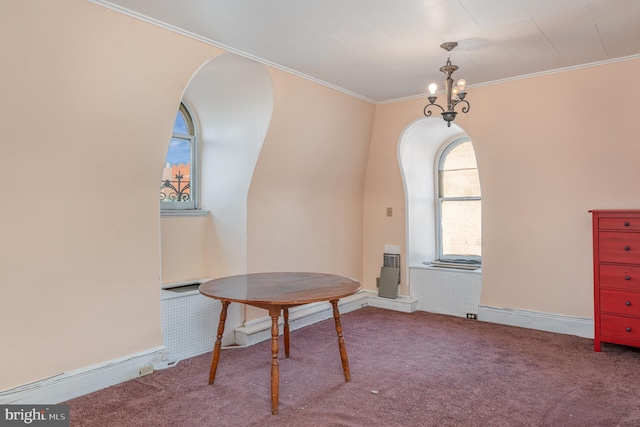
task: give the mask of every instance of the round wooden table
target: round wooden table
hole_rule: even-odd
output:
[[[279,331],[278,320],[281,311],[284,319],[284,335],[285,357],[289,357],[289,308],[305,304],[322,301],[329,301],[332,306],[345,380],[350,381],[348,361],[338,306],[339,299],[356,293],[361,287],[360,283],[350,278],[331,274],[295,272],[279,272],[277,273],[264,273],[248,274],[219,278],[202,284],[199,288],[201,294],[222,301],[222,307],[212,359],[209,377],[209,384],[213,384],[219,359],[228,306],[232,302],[242,303],[268,310],[272,320],[271,335],[272,362],[271,367],[271,382],[272,414],[278,414],[279,387],[278,340]]]

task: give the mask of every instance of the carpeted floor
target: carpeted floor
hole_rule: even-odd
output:
[[[72,426],[393,426],[640,426],[640,349],[604,344],[601,354],[593,352],[593,340],[422,312],[408,314],[367,307],[342,316],[352,381],[344,382],[333,319],[291,332],[291,358],[284,359],[281,340],[279,415],[270,415],[270,342],[264,342],[245,349],[227,349],[222,352],[214,386],[207,384],[210,353],[182,361],[177,366],[69,401]]]

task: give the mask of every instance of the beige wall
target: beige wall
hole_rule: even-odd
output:
[[[5,181],[15,190],[2,212],[0,250],[0,320],[5,327],[0,358],[0,391],[162,346],[160,324],[160,283],[193,279],[211,270],[201,248],[210,253],[214,236],[208,217],[162,218],[163,232],[160,240],[158,185],[177,107],[188,83],[200,66],[224,51],[81,0],[0,3],[0,51],[6,55],[1,76],[4,82],[0,119],[6,132],[0,148],[0,158],[5,159]],[[375,106],[275,69],[268,69],[274,84],[274,116],[250,191],[248,221],[249,271],[285,269],[328,271],[362,278],[362,197],[366,156]]]
[[[398,159],[398,144],[401,133],[410,122],[418,118],[413,103],[406,102],[402,103],[377,105],[370,146],[367,167],[364,196],[364,270],[363,287],[372,290],[376,290],[376,277],[379,277],[382,264],[385,244],[399,245],[401,250],[401,260],[406,260],[405,199]],[[402,283],[399,289],[399,294],[408,294],[406,274],[401,274]],[[392,216],[388,217],[386,213],[388,207],[392,208]]]
[[[466,115],[459,115],[456,122],[472,139],[479,164],[483,201],[483,289],[481,305],[514,308],[582,317],[592,317],[591,221],[587,210],[597,208],[640,208],[640,170],[637,166],[640,155],[635,126],[639,109],[634,101],[640,94],[637,85],[624,85],[623,82],[633,81],[640,72],[640,59],[469,89],[468,97],[473,109]],[[396,152],[399,137],[406,126],[421,116],[425,101],[416,99],[378,106],[372,138],[365,191],[365,282],[370,288],[378,272],[384,244],[398,242],[405,246],[404,215],[385,218],[384,207],[391,206],[400,214],[404,205],[403,190]]]
[[[161,217],[161,248],[162,284],[168,284],[210,277],[207,260],[207,243],[211,235],[210,226],[211,218],[207,216],[196,217],[174,216]]]
[[[362,279],[362,197],[368,148],[375,106],[368,103],[277,70],[270,69],[276,95],[272,121],[255,170],[249,195],[249,271],[284,271],[294,269],[335,273]]]
[[[375,106],[341,93],[274,69],[270,69],[275,95],[272,121],[254,173],[248,200],[248,268],[249,272],[268,271],[310,271],[340,274],[362,281],[363,251],[362,221],[364,177]],[[266,314],[263,310],[248,310],[248,318]]]
[[[0,149],[5,187],[0,224],[0,323],[4,326],[0,358],[0,390],[143,351],[162,345],[159,302],[160,260],[158,184],[175,114],[186,83],[201,63],[222,51],[81,0],[37,1],[0,3],[0,50],[2,54],[0,122],[4,131]]]

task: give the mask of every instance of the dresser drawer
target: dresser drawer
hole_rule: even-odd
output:
[[[636,264],[640,264],[640,233],[610,232],[600,232],[598,236],[599,238],[599,255],[600,261],[605,262]]]
[[[601,312],[620,314],[630,316],[636,316],[640,318],[640,293],[629,292],[605,289],[600,289],[600,308]]]
[[[598,223],[600,230],[617,230],[636,231],[640,231],[640,218],[638,217],[628,218],[630,217],[600,217]]]
[[[640,342],[640,319],[621,316],[609,315],[603,314],[601,317],[601,336],[604,338],[610,338],[620,340],[628,340]]]
[[[640,266],[613,265],[601,264],[599,268],[599,286],[602,288],[614,288],[624,290],[629,290],[640,291]]]

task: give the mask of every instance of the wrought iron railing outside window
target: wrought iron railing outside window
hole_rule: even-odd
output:
[[[190,201],[190,178],[184,179],[184,175],[180,171],[174,176],[174,180],[167,179],[162,182],[160,189],[160,201],[186,202]]]

